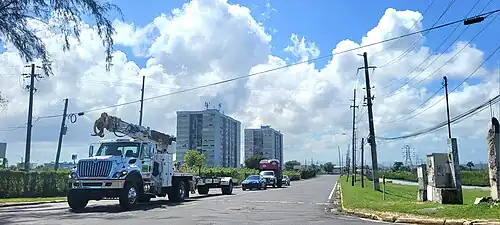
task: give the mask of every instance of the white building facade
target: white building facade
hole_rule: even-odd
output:
[[[269,159],[276,159],[280,161],[281,165],[283,165],[283,135],[281,132],[274,129],[269,126],[261,126],[261,129],[244,129],[244,149],[245,160],[254,155],[260,154]]]
[[[177,126],[176,157],[177,161],[184,161],[184,156],[187,151],[194,148],[204,154],[207,160],[207,166],[212,167],[227,167],[236,168],[240,167],[241,129],[241,122],[221,113],[218,109],[208,109],[201,111],[177,111]]]

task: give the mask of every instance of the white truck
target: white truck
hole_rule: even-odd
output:
[[[130,209],[138,202],[148,202],[151,198],[168,196],[171,201],[180,202],[188,198],[190,193],[194,194],[197,188],[199,194],[208,194],[210,188],[221,188],[222,194],[227,195],[232,194],[234,180],[230,177],[216,177],[202,178],[192,174],[179,172],[173,161],[173,155],[167,151],[168,146],[177,141],[175,137],[141,126],[125,122],[119,118],[102,113],[100,118],[94,123],[94,136],[104,137],[104,129],[114,133],[120,139],[102,140],[98,143],[89,145],[89,158],[80,159],[70,173],[67,197],[69,208],[77,210],[86,207],[89,200],[118,199],[121,207],[125,209]],[[118,133],[125,134],[121,137]],[[122,138],[126,136],[131,138]]]

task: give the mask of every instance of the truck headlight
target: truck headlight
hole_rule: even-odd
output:
[[[117,172],[111,177],[116,178],[120,178],[128,174],[128,172],[126,171],[119,171],[121,172]]]
[[[72,172],[69,174],[69,178],[72,179],[76,179],[77,177],[77,173],[76,172]]]

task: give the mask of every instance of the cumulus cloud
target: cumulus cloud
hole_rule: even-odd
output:
[[[144,124],[160,131],[175,134],[177,110],[198,110],[203,108],[205,100],[215,104],[221,103],[225,113],[241,121],[243,127],[255,127],[268,124],[284,133],[285,147],[284,160],[311,158],[337,162],[337,145],[345,151],[350,142],[351,122],[350,99],[353,93],[353,88],[357,88],[359,111],[358,138],[366,137],[368,128],[366,110],[362,105],[364,94],[364,71],[355,76],[357,68],[363,65],[363,59],[358,54],[367,51],[373,64],[381,64],[397,57],[421,37],[415,36],[403,39],[396,44],[384,44],[333,56],[324,68],[317,69],[314,63],[306,63],[222,84],[173,95],[167,94],[244,75],[284,66],[289,62],[271,53],[274,40],[265,25],[256,21],[248,8],[223,1],[193,1],[179,8],[162,14],[143,27],[116,21],[116,44],[132,49],[132,56],[116,50],[112,70],[106,73],[102,43],[95,32],[88,27],[82,31],[81,44],[72,39],[73,47],[69,52],[61,52],[60,36],[43,29],[41,24],[32,23],[46,43],[54,62],[54,76],[37,80],[35,97],[32,159],[36,162],[52,161],[55,157],[60,117],[36,119],[41,116],[62,114],[63,98],[69,98],[69,112],[97,109],[78,118],[77,122],[68,124],[68,132],[64,139],[62,160],[69,160],[73,152],[85,156],[88,143],[97,140],[90,136],[93,122],[103,110],[133,123],[138,121],[139,103],[98,110],[103,107],[122,104],[140,99],[141,78],[146,75],[145,98],[153,98],[145,102]],[[456,43],[451,51],[436,56],[420,40],[417,47],[397,63],[375,70],[372,76],[374,98],[374,117],[377,136],[392,136],[425,128],[445,120],[444,101],[422,113],[418,107],[426,107],[442,98],[443,92],[433,96],[427,104],[419,106],[437,90],[425,85],[440,83],[443,74],[453,79],[462,79],[470,74],[485,57],[484,52],[472,45],[467,46],[455,59],[417,86],[412,82],[391,95],[383,96],[403,83],[397,83],[387,88],[382,88],[392,81],[408,75],[397,71],[410,71],[429,55],[441,59],[420,75],[418,81],[432,72],[463,47],[465,42]],[[0,91],[11,101],[7,110],[0,114],[0,141],[8,142],[8,157],[12,163],[24,155],[25,130],[22,126],[26,118],[28,94],[23,88],[27,81],[19,75],[27,72],[13,45],[6,43],[0,57]],[[313,41],[291,33],[289,45],[283,51],[295,57],[297,61],[312,59],[318,56],[333,53],[404,34],[410,29],[415,30],[422,29],[420,12],[387,9],[377,25],[361,38],[361,44],[351,40],[340,41],[334,49],[319,49]],[[478,77],[482,82],[464,85],[450,95],[451,113],[456,115],[498,94],[498,79],[493,69],[484,67]],[[473,118],[453,127],[453,135],[458,138],[463,159],[486,159],[486,147],[485,138],[490,112],[486,110]],[[400,148],[405,144],[412,144],[422,156],[433,151],[446,152],[446,130],[418,138],[391,142],[378,141],[379,162],[389,162],[401,159]],[[141,58],[147,62],[143,68],[130,58]],[[410,119],[404,119],[416,113],[421,113]]]

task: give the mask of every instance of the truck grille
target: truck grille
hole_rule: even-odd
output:
[[[112,167],[112,161],[101,161],[90,160],[86,161],[82,161],[78,162],[78,176],[81,177],[108,177],[111,171]]]

